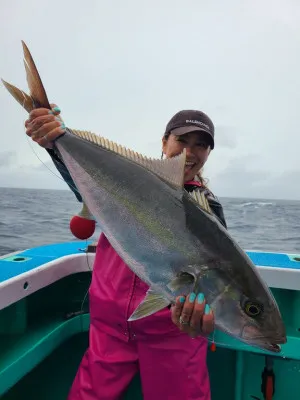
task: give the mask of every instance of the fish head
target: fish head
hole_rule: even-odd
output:
[[[277,353],[281,351],[280,344],[286,343],[286,333],[281,314],[275,299],[267,286],[260,280],[256,274],[249,274],[248,279],[242,284],[234,280],[228,281],[225,284],[223,279],[222,289],[213,302],[213,308],[218,328],[223,331],[249,345],[273,352]]]

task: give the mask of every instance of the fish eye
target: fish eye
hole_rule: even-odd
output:
[[[244,302],[243,308],[244,312],[249,316],[253,318],[259,316],[263,311],[263,307],[260,303],[249,300],[248,300]]]

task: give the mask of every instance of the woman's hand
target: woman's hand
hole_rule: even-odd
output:
[[[191,337],[195,337],[199,335],[206,336],[213,332],[214,328],[214,316],[212,311],[209,306],[206,302],[203,293],[198,294],[197,299],[194,293],[190,293],[187,297],[181,296],[176,298],[176,303],[171,309],[172,320],[175,325],[182,331],[188,333]]]
[[[33,109],[29,115],[29,119],[25,121],[26,133],[29,136],[42,147],[47,148],[52,148],[54,140],[65,132],[65,126],[63,121],[59,114],[60,114],[60,110],[55,104],[51,104],[52,111],[48,109],[44,108]]]

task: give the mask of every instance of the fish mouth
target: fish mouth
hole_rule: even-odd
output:
[[[264,341],[254,340],[248,341],[248,344],[274,353],[280,353],[282,349],[281,346],[281,345],[286,343],[286,338],[282,338],[275,341],[274,342],[274,338],[272,341]]]
[[[270,343],[269,348],[270,350],[277,353],[281,352],[281,346],[278,344],[274,344]]]
[[[282,349],[280,344],[276,343],[263,343],[263,344],[259,346],[261,347],[265,350],[275,353],[280,353]]]
[[[281,350],[281,345],[285,344],[287,341],[286,337],[274,338],[274,337],[269,339],[265,337],[247,338],[244,337],[243,340],[246,344],[274,353],[280,353],[282,349]]]
[[[270,334],[270,330],[268,335],[263,335],[259,330],[256,325],[248,324],[244,327],[242,336],[244,341],[248,344],[259,348],[265,350],[275,353],[281,353],[281,346],[287,342],[287,338],[285,333],[282,329],[274,335]]]

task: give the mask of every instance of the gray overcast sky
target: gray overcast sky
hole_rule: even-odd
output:
[[[300,3],[293,0],[210,0],[172,0],[81,1],[2,0],[0,8],[0,77],[27,90],[20,39],[26,42],[34,57],[50,99],[61,107],[65,123],[72,128],[91,130],[145,154],[160,157],[161,137],[168,119],[180,109],[191,108],[201,109],[209,114],[216,126],[216,147],[205,166],[205,175],[215,193],[220,196],[231,196],[300,199],[299,125],[300,115]],[[24,132],[23,125],[27,115],[1,84],[0,93],[1,119],[0,186],[51,188],[68,188],[63,182],[46,168],[56,171],[45,151],[29,141]]]

